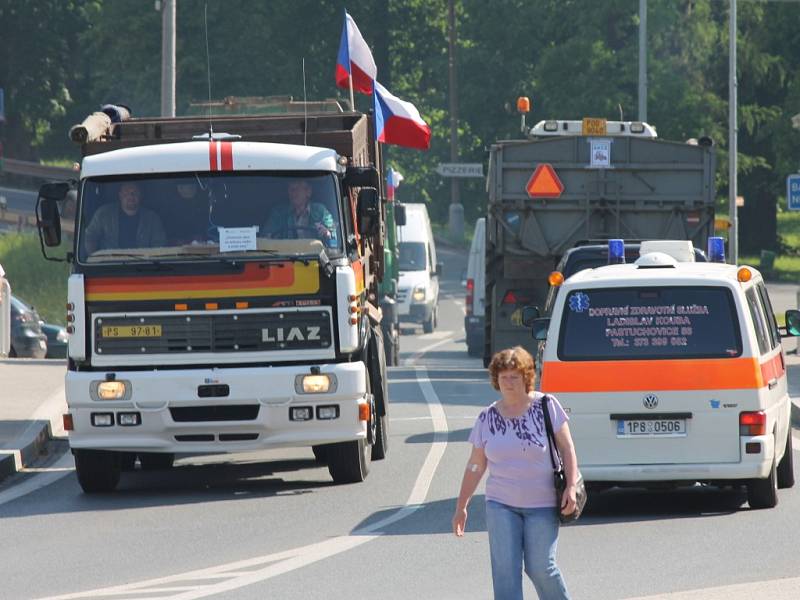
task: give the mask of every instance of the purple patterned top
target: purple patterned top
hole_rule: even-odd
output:
[[[534,392],[530,408],[521,417],[507,419],[500,414],[495,402],[480,413],[468,439],[476,448],[483,448],[487,457],[489,476],[486,483],[486,498],[512,507],[529,508],[554,507],[556,502],[551,463],[541,403],[542,393]],[[558,432],[568,419],[567,415],[556,398],[551,395],[552,400],[548,406],[554,432]]]

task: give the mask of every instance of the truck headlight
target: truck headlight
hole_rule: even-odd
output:
[[[303,375],[297,375],[295,379],[295,389],[298,394],[308,394],[327,393],[335,391],[337,382],[335,376],[331,374],[325,374],[314,373]]]
[[[420,285],[414,288],[412,295],[412,299],[416,302],[421,302],[425,301],[426,292],[424,286]]]
[[[90,391],[94,400],[123,400],[130,398],[132,387],[130,382],[122,380],[106,380],[93,382],[90,386]]]

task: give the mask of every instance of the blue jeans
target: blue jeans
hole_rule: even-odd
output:
[[[559,526],[556,508],[516,508],[490,500],[486,500],[486,521],[489,537],[494,594],[495,600],[522,600],[522,567],[531,580],[541,600],[570,600],[567,588],[555,559]]]

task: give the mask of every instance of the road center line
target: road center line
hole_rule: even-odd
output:
[[[144,581],[99,589],[43,598],[39,600],[71,600],[120,596],[135,597],[139,600],[193,600],[211,596],[261,582],[344,552],[378,538],[385,533],[385,528],[409,516],[424,506],[424,502],[447,445],[448,425],[444,410],[424,367],[417,367],[416,371],[419,385],[427,403],[434,432],[434,439],[405,504],[393,513],[382,519],[353,531],[349,534],[288,550],[180,574]],[[173,595],[163,595],[170,583],[181,582],[183,590]],[[199,580],[195,586],[185,587],[186,581]],[[214,579],[223,579],[223,581],[208,583]]]

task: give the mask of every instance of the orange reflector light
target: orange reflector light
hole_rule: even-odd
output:
[[[350,319],[350,324],[353,325],[357,325],[358,323],[358,318],[355,316],[351,316]]]
[[[65,431],[73,431],[74,427],[73,418],[71,414],[67,413],[62,415],[63,423],[63,427]]]
[[[351,294],[353,295],[349,295],[348,298],[349,302],[354,302],[358,300],[359,296],[360,295]]]
[[[517,111],[520,113],[526,113],[530,112],[530,101],[528,97],[520,96],[517,100]]]
[[[177,311],[184,311],[188,310],[188,304],[183,303],[179,303],[174,305],[174,309]]]
[[[205,305],[205,309],[208,310],[218,310],[219,306],[218,303],[206,303]]]
[[[745,282],[749,281],[752,277],[752,272],[749,268],[745,267],[740,267],[737,272],[737,278],[739,282]]]
[[[236,302],[234,306],[238,309],[245,309],[249,308],[249,302]]]
[[[353,314],[360,312],[358,306],[352,305],[349,308],[350,313]]]
[[[554,287],[557,287],[563,284],[564,281],[564,277],[562,273],[558,271],[554,271],[549,274],[548,279],[549,284]]]
[[[766,435],[766,414],[762,411],[752,411],[750,412],[744,412],[740,413],[739,421],[740,431],[740,436],[747,436]]]
[[[359,421],[370,421],[370,405],[365,403],[359,405]]]

